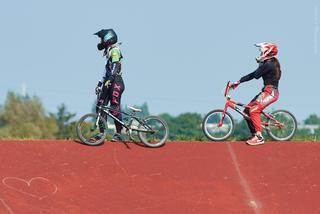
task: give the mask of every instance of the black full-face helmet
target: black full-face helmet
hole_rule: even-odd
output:
[[[114,44],[117,43],[117,35],[113,29],[101,29],[101,30],[95,33],[94,35],[97,35],[100,39],[101,37],[101,43],[100,43],[102,46],[102,43],[104,48],[110,47],[109,46]]]

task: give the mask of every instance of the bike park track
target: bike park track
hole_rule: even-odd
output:
[[[225,142],[221,143],[205,142],[169,142],[163,147],[155,149],[145,147],[132,143],[116,143],[106,142],[102,145],[93,147],[83,145],[75,141],[53,141],[47,140],[27,141],[12,141],[0,141],[0,156],[1,160],[0,171],[0,214],[103,214],[151,214],[184,214],[195,213],[204,214],[211,213],[260,214],[291,213],[289,214],[320,213],[320,143],[314,142],[268,142],[264,145],[254,147],[248,146],[243,142]]]

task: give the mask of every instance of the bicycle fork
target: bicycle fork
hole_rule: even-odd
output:
[[[101,121],[102,114],[101,116],[101,110],[100,112],[99,110],[98,115],[93,128],[94,130],[98,128],[97,127],[99,128],[100,132],[104,132],[101,130],[108,129],[108,127],[103,128],[103,125],[100,123],[104,123]]]
[[[224,121],[225,115],[227,111],[228,108],[232,106],[230,106],[231,100],[228,96],[227,102],[224,108],[222,116],[220,122],[218,124],[219,129],[221,127],[222,127]]]

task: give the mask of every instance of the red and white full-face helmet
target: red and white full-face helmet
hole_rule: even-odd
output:
[[[278,53],[278,48],[276,44],[272,43],[262,42],[264,43],[258,43],[254,45],[259,48],[260,54],[260,56],[256,57],[256,61],[259,63],[269,59],[273,57],[276,57]]]

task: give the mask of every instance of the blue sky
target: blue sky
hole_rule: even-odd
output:
[[[123,75],[126,87],[122,100],[124,105],[140,105],[147,101],[151,113],[156,114],[167,112],[174,115],[186,112],[196,112],[204,114],[210,110],[223,107],[225,101],[221,91],[228,80],[235,81],[255,69],[257,65],[254,59],[258,54],[258,50],[252,45],[257,42],[270,41],[279,44],[279,57],[283,73],[280,85],[280,100],[270,108],[284,108],[293,112],[300,121],[312,113],[320,114],[318,97],[320,74],[320,2],[315,0],[297,2],[272,0],[264,3],[256,1],[212,1],[208,0],[186,1],[171,1],[167,0],[157,1],[146,0],[124,1],[82,1],[68,0],[43,1],[38,0],[20,1],[2,1],[0,9],[1,38],[0,43],[0,105],[4,103],[8,91],[22,92],[23,84],[28,94],[39,96],[48,112],[56,112],[58,105],[65,103],[70,111],[80,115],[90,111],[95,98],[94,89],[104,67],[104,59],[96,47],[98,40],[93,34],[102,28],[114,28],[123,44],[122,49],[124,57],[123,68]],[[259,92],[262,86],[262,80],[255,80],[242,84],[232,95],[237,101],[248,102]]]

